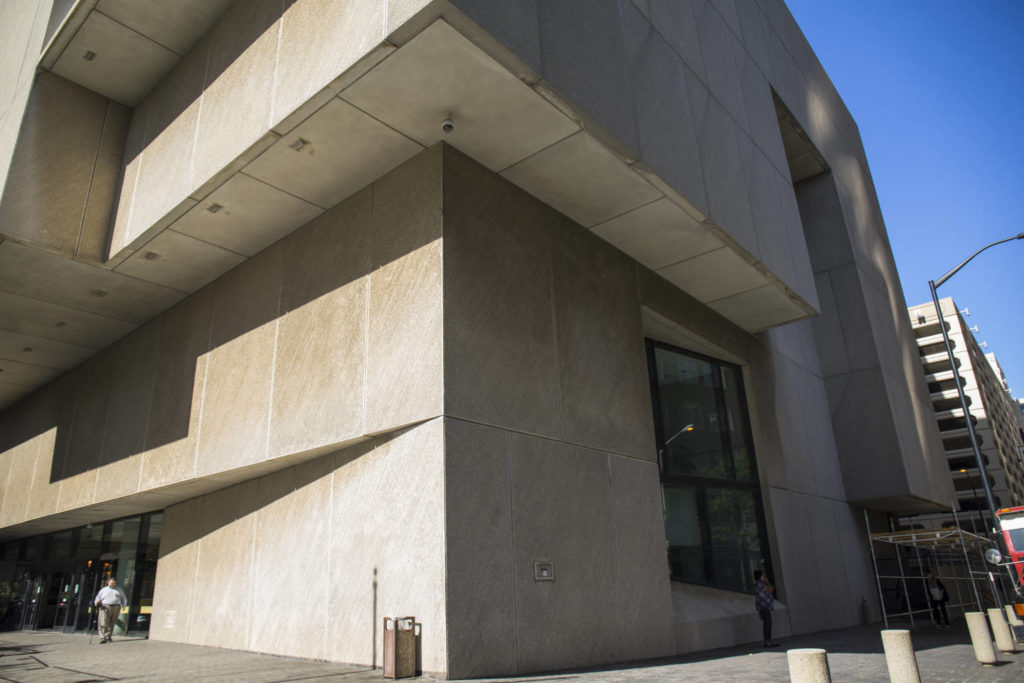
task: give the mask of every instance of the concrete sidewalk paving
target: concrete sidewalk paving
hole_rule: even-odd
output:
[[[68,635],[45,632],[0,632],[0,680],[22,683],[80,683],[104,681],[237,681],[268,683],[336,681],[350,683],[383,680],[380,669],[303,660],[140,639],[120,639],[104,646],[82,634]],[[602,668],[498,679],[505,682],[552,681],[608,682],[613,681],[789,681],[786,648],[817,647],[827,649],[833,681],[889,681],[878,625],[809,634],[785,639],[778,649],[767,650],[755,644],[699,653],[688,656]],[[998,666],[984,667],[976,663],[965,625],[959,621],[950,631],[938,631],[929,625],[912,633],[923,682],[1024,682],[1024,654],[1001,654]],[[420,681],[438,680],[421,676]]]

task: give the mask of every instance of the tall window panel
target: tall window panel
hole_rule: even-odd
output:
[[[673,579],[745,592],[753,591],[752,571],[759,568],[772,575],[766,538],[765,523],[741,371],[737,366],[648,339],[648,365],[650,369],[670,571]]]

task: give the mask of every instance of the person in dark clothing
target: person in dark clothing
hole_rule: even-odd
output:
[[[763,625],[763,633],[764,647],[776,647],[779,645],[771,640],[772,625],[772,614],[774,599],[774,590],[762,570],[755,570],[753,576],[755,583],[755,606]]]
[[[926,574],[926,583],[928,591],[928,596],[933,614],[933,618],[939,629],[950,629],[949,618],[946,604],[948,601],[948,593],[943,583],[938,579],[934,575],[930,570]]]

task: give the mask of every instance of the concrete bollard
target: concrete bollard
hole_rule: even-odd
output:
[[[1009,653],[1013,653],[1017,651],[1015,638],[1008,625],[1005,619],[1003,610],[996,608],[990,608],[988,611],[988,617],[995,637],[996,647],[1001,651]]]
[[[1012,626],[1024,626],[1024,622],[1019,618],[1013,605],[1005,605],[1004,609],[1006,613],[1008,622]]]
[[[831,679],[826,650],[818,648],[803,648],[787,650],[787,657],[791,683],[831,683]]]
[[[985,614],[981,612],[967,612],[965,615],[976,659],[980,663],[987,665],[993,665],[998,662],[989,631],[988,621]]]
[[[887,666],[891,683],[920,683],[921,680],[911,638],[910,631],[905,629],[892,629],[881,631]]]

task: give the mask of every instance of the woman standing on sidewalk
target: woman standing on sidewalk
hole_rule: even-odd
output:
[[[771,640],[772,622],[772,614],[774,599],[774,589],[764,575],[763,570],[755,570],[753,576],[755,583],[755,605],[763,625],[763,631],[764,647],[775,647],[779,645]]]

